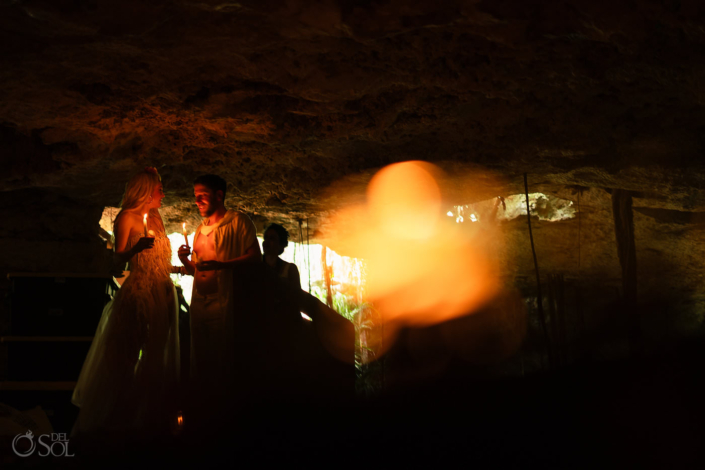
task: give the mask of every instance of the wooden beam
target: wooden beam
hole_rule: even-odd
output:
[[[0,343],[19,342],[89,342],[93,340],[93,336],[4,336],[0,338]]]
[[[66,273],[52,272],[48,273],[34,272],[17,272],[13,273],[7,273],[7,279],[26,277],[36,278],[41,277],[68,278],[95,278],[110,279],[114,276],[107,274],[85,273]]]
[[[68,391],[73,390],[76,386],[76,381],[0,381],[0,391]]]

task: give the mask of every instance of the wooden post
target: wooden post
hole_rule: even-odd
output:
[[[556,341],[558,343],[557,350],[557,363],[562,366],[568,364],[568,345],[566,331],[565,287],[563,274],[554,274],[552,281],[554,286],[553,288],[556,305],[556,314],[558,337]]]
[[[554,290],[555,286],[553,273],[548,275],[547,292],[548,314],[546,317],[550,340],[551,348],[553,355],[551,362],[553,366],[560,366],[560,349],[561,347],[559,339],[558,322],[558,317],[556,307],[556,294]]]
[[[331,282],[331,273],[329,268],[327,264],[327,247],[322,245],[321,256],[322,269],[325,281],[326,293],[326,302],[329,308],[333,307],[332,297]]]
[[[612,189],[612,201],[617,249],[622,272],[623,297],[628,316],[629,332],[632,352],[637,352],[640,345],[639,319],[636,312],[637,290],[637,271],[632,202],[632,197],[627,191],[620,189]]]

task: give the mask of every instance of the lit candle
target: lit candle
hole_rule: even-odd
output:
[[[186,247],[187,246],[189,246],[187,235],[187,232],[185,226],[185,221],[182,226],[183,226],[183,233],[185,240]]]
[[[144,230],[144,237],[148,237],[147,218],[148,214],[146,213],[145,212],[143,220]]]

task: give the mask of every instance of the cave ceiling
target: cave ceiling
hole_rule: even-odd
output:
[[[299,218],[322,217],[346,202],[323,189],[339,180],[360,191],[374,171],[389,163],[412,159],[436,162],[451,175],[492,173],[500,174],[504,192],[522,192],[524,171],[542,190],[564,196],[574,187],[629,189],[649,211],[704,211],[705,89],[705,6],[698,0],[529,2],[524,0],[452,1],[243,1],[236,3],[201,1],[0,0],[0,190],[4,192],[41,188],[85,203],[117,206],[128,175],[140,166],[157,166],[165,179],[167,222],[192,210],[192,180],[198,174],[214,171],[230,181],[228,203],[262,220],[279,220],[291,226]],[[476,198],[491,197],[501,189],[478,181]]]

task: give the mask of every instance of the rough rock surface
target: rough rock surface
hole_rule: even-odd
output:
[[[284,222],[295,234],[298,219],[309,219],[315,239],[325,234],[327,216],[360,196],[374,170],[393,162],[416,158],[437,163],[452,175],[490,171],[500,177],[501,185],[477,181],[470,192],[451,192],[450,203],[463,204],[497,195],[523,192],[522,173],[529,172],[532,189],[574,200],[576,190],[586,188],[583,220],[582,275],[619,277],[608,190],[622,187],[635,195],[638,258],[646,287],[657,283],[665,265],[673,266],[672,283],[701,291],[705,164],[705,6],[697,0],[527,2],[522,0],[397,1],[299,0],[217,1],[1,0],[0,5],[0,143],[1,239],[40,240],[62,223],[61,230],[48,238],[89,243],[103,206],[116,206],[129,173],[149,164],[159,167],[166,187],[164,218],[175,231],[182,220],[197,221],[191,202],[191,181],[197,174],[215,171],[231,182],[227,203],[250,213],[260,228],[267,221]],[[576,219],[555,224],[537,223],[536,237],[545,270],[573,270],[576,247],[566,233],[576,231]],[[531,275],[525,229],[517,220],[507,234],[518,274]],[[340,180],[352,190],[332,196],[323,189]],[[74,212],[63,224],[55,206],[61,201]],[[38,214],[39,223],[16,220]]]

